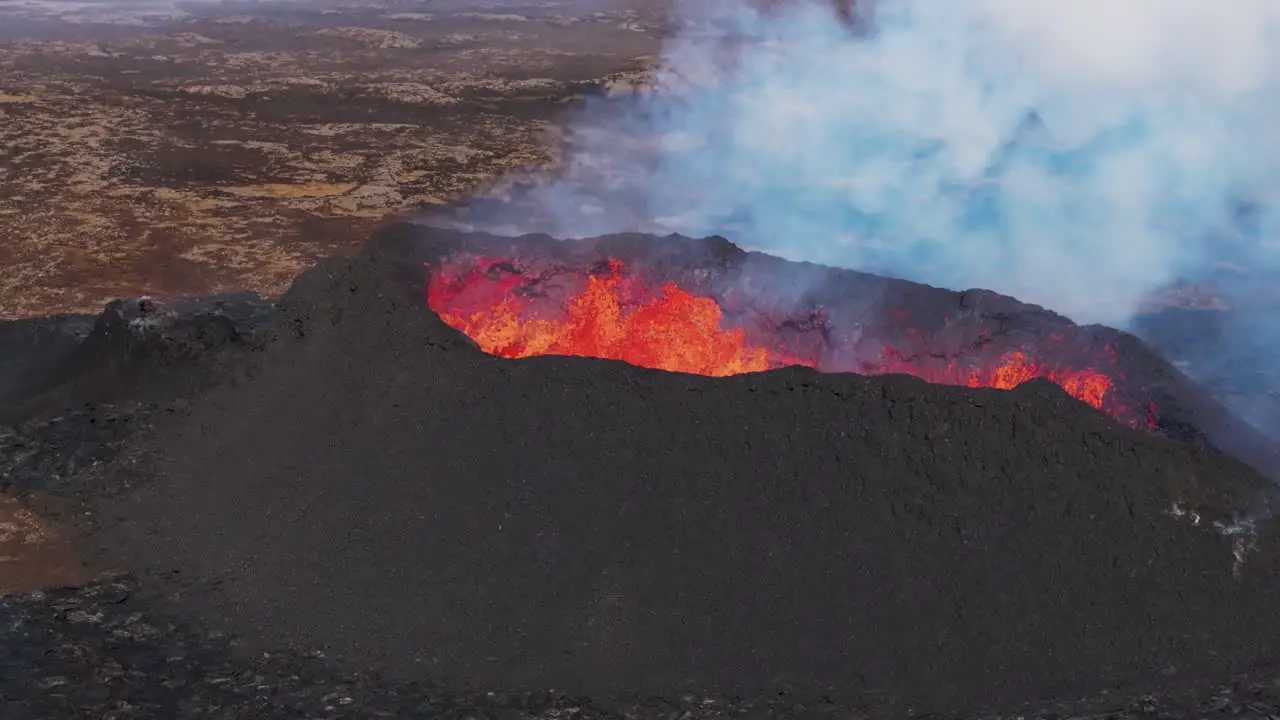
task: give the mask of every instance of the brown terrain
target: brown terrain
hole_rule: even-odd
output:
[[[72,532],[66,527],[47,518],[57,514],[59,505],[65,504],[53,498],[31,495],[21,499],[0,495],[0,594],[31,591],[54,585],[77,585],[91,579],[91,575],[78,558],[73,545]]]
[[[548,161],[548,126],[588,89],[643,73],[658,50],[659,12],[612,0],[566,3],[316,2],[294,5],[185,5],[180,9],[134,3],[0,4],[0,246],[0,318],[99,310],[109,299],[146,293],[161,297],[243,289],[275,294],[314,259],[358,244],[381,218],[397,209],[446,201],[511,168]]]

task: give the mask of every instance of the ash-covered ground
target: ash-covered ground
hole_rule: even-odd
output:
[[[70,319],[4,326],[44,348],[37,371],[17,353],[5,359],[37,393],[8,443],[39,451],[6,468],[8,486],[78,498],[62,520],[80,532],[93,570],[127,571],[124,589],[40,596],[68,609],[64,620],[43,619],[38,598],[8,603],[23,621],[9,646],[29,656],[73,626],[94,654],[132,667],[167,642],[200,644],[210,631],[236,640],[209,640],[210,673],[247,673],[260,685],[289,667],[303,707],[308,683],[343,682],[372,698],[430,697],[443,704],[493,691],[520,705],[547,689],[617,710],[620,697],[719,698],[693,710],[708,716],[746,706],[781,714],[865,712],[888,715],[1044,708],[1123,707],[1149,693],[1200,701],[1234,678],[1263,678],[1276,648],[1274,530],[1265,508],[1270,483],[1243,463],[1213,449],[1130,428],[1041,380],[1010,391],[939,386],[904,376],[870,377],[794,368],[721,379],[673,374],[588,358],[503,359],[485,355],[425,303],[426,262],[442,249],[513,241],[392,225],[354,260],[333,260],[302,276],[278,306],[244,297],[195,302],[176,313],[154,303],[121,303],[89,325]],[[162,679],[170,666],[186,680],[154,707],[201,708],[201,662],[168,664],[148,656]],[[96,610],[105,591],[151,618],[141,640]],[[122,671],[94,689],[102,699],[151,690],[142,675]],[[738,251],[718,241],[678,241],[733,263]],[[6,685],[6,697],[42,698],[34,679]],[[273,707],[243,689],[226,707]],[[600,243],[621,256],[629,244],[615,238]],[[266,665],[252,659],[263,652],[285,653]],[[908,285],[928,306],[933,289]]]

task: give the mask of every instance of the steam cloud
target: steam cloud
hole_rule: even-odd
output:
[[[871,33],[860,37],[839,21],[830,3],[800,0],[768,11],[729,1],[685,12],[685,29],[666,45],[654,90],[631,101],[625,112],[589,106],[574,132],[564,181],[537,191],[563,237],[635,229],[634,216],[646,217],[656,227],[693,234],[723,234],[743,245],[797,259],[885,273],[952,288],[987,287],[1062,312],[1077,321],[1123,325],[1148,294],[1178,278],[1199,279],[1225,263],[1270,270],[1280,265],[1275,208],[1280,176],[1275,160],[1280,131],[1280,4],[1271,0],[965,0],[878,0]],[[643,150],[617,146],[617,131],[646,144]],[[613,171],[625,167],[631,177],[624,185]]]

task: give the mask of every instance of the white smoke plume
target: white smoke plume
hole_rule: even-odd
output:
[[[1147,295],[1179,277],[1195,278],[1221,262],[1273,269],[1280,265],[1275,204],[1280,198],[1280,2],[1266,0],[878,0],[870,32],[854,33],[826,0],[801,0],[766,10],[729,0],[688,5],[685,28],[667,43],[653,91],[618,116],[587,108],[581,127],[609,125],[613,134],[577,133],[565,182],[540,191],[563,236],[637,228],[609,226],[610,204],[627,204],[672,230],[695,234],[723,233],[740,244],[797,259],[885,273],[942,286],[990,288],[1061,312],[1080,322],[1124,323]],[[638,162],[612,139],[619,133],[651,140],[641,180],[612,188],[600,168]],[[593,217],[579,212],[585,202],[602,207]]]

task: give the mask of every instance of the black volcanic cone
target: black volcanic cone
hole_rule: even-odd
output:
[[[223,384],[137,452],[154,479],[115,509],[120,522],[112,549],[122,565],[161,574],[180,568],[188,604],[249,639],[322,648],[339,660],[464,687],[670,693],[689,688],[751,694],[785,686],[798,696],[841,696],[874,709],[957,710],[1117,688],[1132,690],[1213,682],[1271,660],[1280,643],[1274,526],[1262,520],[1252,533],[1223,529],[1257,507],[1267,481],[1233,458],[1122,426],[1044,381],[1007,392],[932,385],[906,376],[870,377],[792,369],[720,379],[673,374],[594,359],[546,357],[512,361],[486,356],[423,303],[422,264],[442,243],[403,225],[390,229],[354,260],[329,262],[301,277],[286,297],[278,334],[239,381]]]

